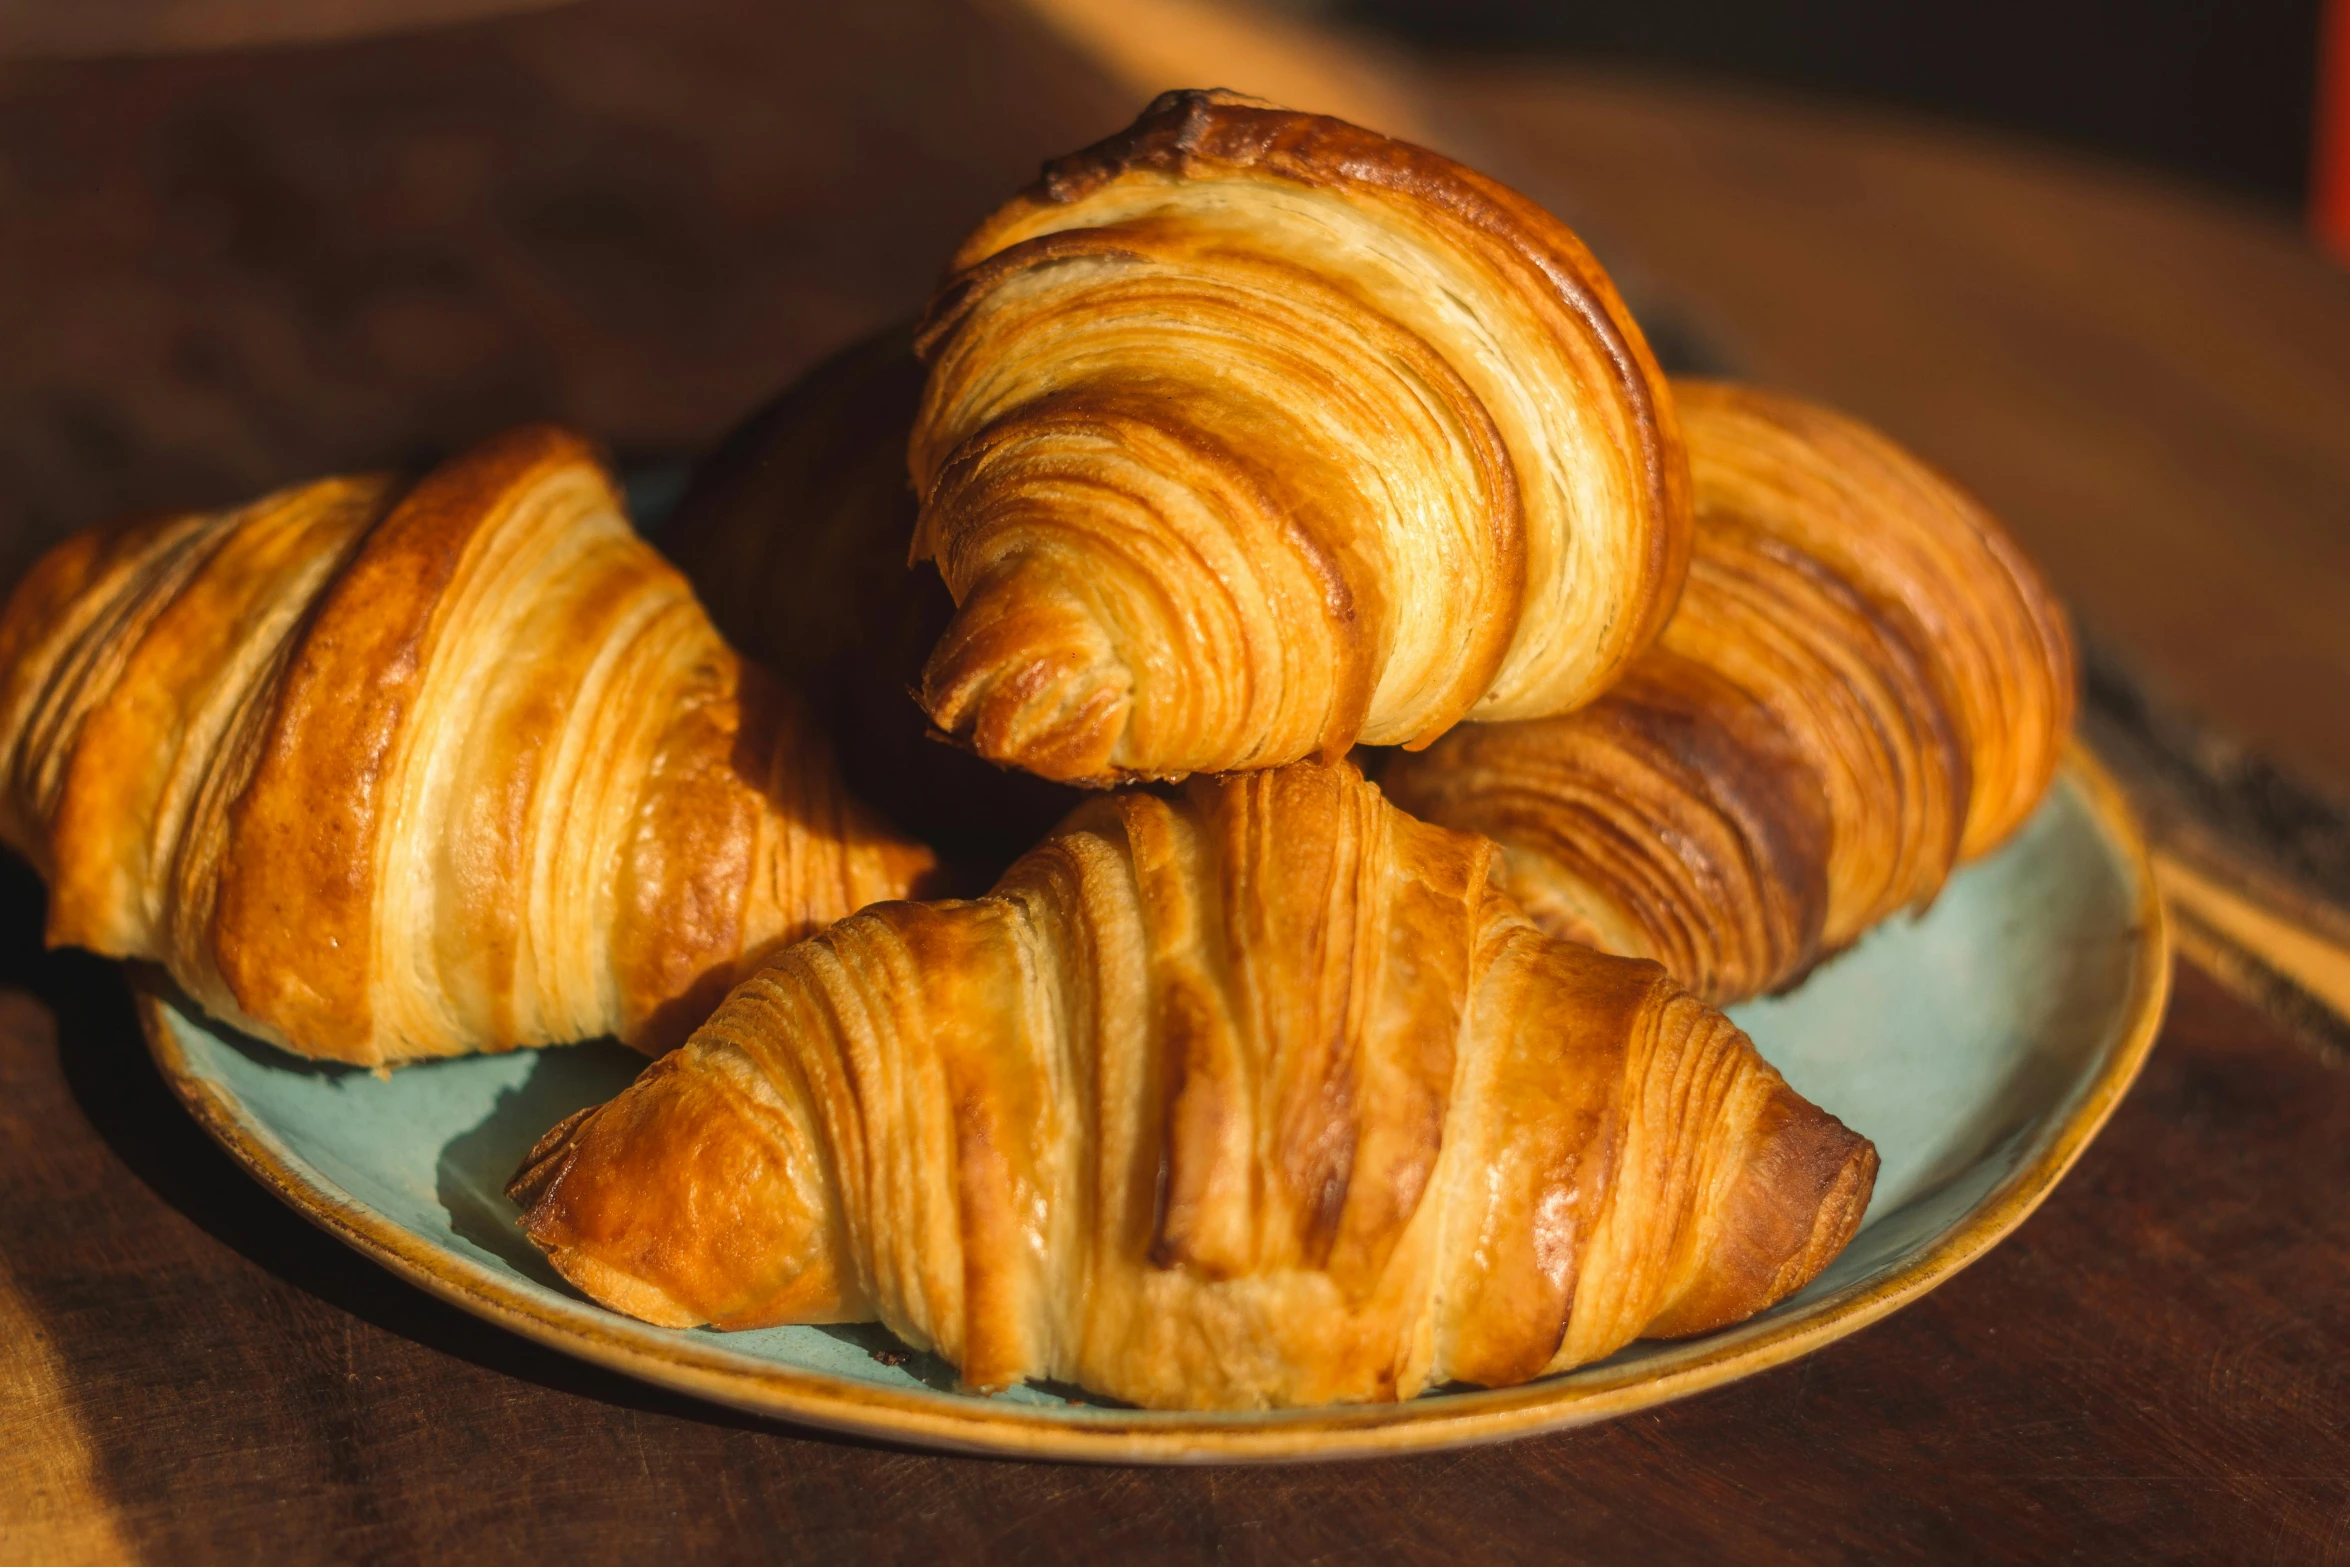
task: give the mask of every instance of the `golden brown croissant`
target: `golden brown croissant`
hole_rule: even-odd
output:
[[[918,339],[931,374],[908,451],[921,510],[913,558],[935,560],[959,608],[925,667],[920,696],[937,725],[986,756],[1057,780],[1094,782],[1268,766],[1370,743],[1423,744],[1465,718],[1510,719],[1566,711],[1596,696],[1650,640],[1669,612],[1685,570],[1690,531],[1687,469],[1670,396],[1643,339],[1598,264],[1566,227],[1514,192],[1441,156],[1349,125],[1222,93],[1162,96],[1128,131],[1058,162],[965,240]]]
[[[1786,986],[1890,912],[1930,901],[1956,861],[1990,850],[2029,815],[2052,775],[2073,715],[2073,650],[2064,615],[2037,572],[1991,517],[1941,475],[1861,424],[1790,397],[1710,382],[1676,385],[1696,484],[1698,532],[1686,591],[1656,645],[1602,701],[1568,717],[1459,729],[1421,755],[1396,758],[1382,778],[1397,803],[1431,820],[1490,835],[1502,844],[1501,879],[1547,927],[1614,952],[1656,958],[1699,994],[1719,1003]]]
[[[873,900],[905,895],[928,864],[927,852],[881,833],[841,792],[821,742],[788,694],[726,648],[684,581],[632,532],[610,479],[583,441],[534,427],[491,441],[405,489],[381,477],[324,479],[227,512],[162,518],[76,535],[38,562],[0,616],[0,832],[49,880],[48,939],[161,962],[200,1004],[235,1026],[304,1054],[363,1064],[618,1034],[650,1049],[679,1040],[762,954]]]
[[[551,1130],[512,1185],[527,1235],[596,1300],[659,1325],[731,1327],[871,1319],[951,1360],[977,1388],[1055,1377],[1149,1407],[1250,1407],[1396,1399],[1451,1381],[1504,1385],[1601,1357],[1641,1335],[1689,1335],[1747,1317],[1812,1279],[1858,1228],[1877,1168],[1873,1146],[1794,1093],[1734,1026],[1646,963],[1612,958],[1540,933],[1488,882],[1486,841],[1413,821],[1342,761],[1193,781],[1177,799],[1136,791],[1096,799],[978,901],[880,904],[787,951],[735,993],[695,1038],[615,1099]]]

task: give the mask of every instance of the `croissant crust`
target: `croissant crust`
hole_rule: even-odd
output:
[[[921,510],[912,555],[936,561],[959,608],[926,663],[919,694],[936,725],[991,759],[1069,782],[1249,768],[1342,753],[1355,742],[1423,744],[1464,718],[1503,719],[1567,711],[1603,690],[1664,624],[1687,564],[1688,474],[1673,406],[1647,347],[1604,273],[1572,233],[1525,198],[1441,156],[1341,122],[1223,93],[1163,96],[1128,131],[1056,163],[966,240],[917,338],[931,373],[908,450]]]
[[[215,1016],[293,1050],[362,1065],[619,1033],[650,1049],[680,1040],[757,956],[874,899],[904,895],[928,868],[928,853],[879,830],[841,792],[821,740],[792,697],[725,647],[683,581],[631,531],[610,478],[584,441],[545,426],[492,440],[407,487],[381,477],[324,479],[224,512],[153,519],[76,535],[39,562],[0,614],[0,830],[50,881],[49,941],[158,961]]]
[[[1446,1381],[1506,1384],[1604,1356],[1637,1336],[1698,1333],[1751,1314],[1812,1279],[1858,1227],[1877,1168],[1872,1146],[1789,1089],[1736,1028],[1647,963],[1617,959],[1542,934],[1488,882],[1489,844],[1409,819],[1344,763],[1193,781],[1177,799],[1130,791],[1091,803],[978,901],[876,906],[791,949],[738,990],[693,1040],[613,1101],[554,1128],[513,1183],[526,1232],[570,1280],[604,1303],[659,1324],[734,1327],[876,1318],[984,1388],[1055,1377],[1149,1407],[1248,1407],[1402,1398]]]
[[[2020,825],[2048,786],[2073,718],[2073,646],[2062,610],[2028,560],[1983,509],[1940,474],[1863,425],[1791,397],[1714,383],[1676,383],[1696,482],[1698,528],[1687,589],[1657,644],[1601,702],[1567,717],[1457,730],[1420,756],[1398,758],[1382,777],[1397,802],[1429,819],[1491,835],[1503,846],[1498,876],[1546,926],[1622,953],[1656,958],[1700,994],[1719,1003],[1786,986],[1890,913],[1930,902],[1956,862],[1988,852]]]

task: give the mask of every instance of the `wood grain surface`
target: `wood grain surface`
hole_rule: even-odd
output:
[[[0,578],[11,580],[33,547],[115,509],[219,503],[334,468],[417,461],[532,417],[573,421],[628,454],[697,450],[813,357],[920,305],[954,241],[1049,153],[1096,138],[1132,116],[1133,100],[1041,24],[999,7],[956,0],[862,0],[848,7],[766,0],[597,0],[537,14],[351,43],[142,59],[0,63],[0,525]]]
[[[1102,1470],[939,1458],[806,1435],[654,1392],[507,1337],[399,1284],[262,1195],[179,1112],[141,1052],[120,974],[94,958],[39,950],[39,889],[13,861],[0,870],[0,1561],[1415,1561],[2350,1560],[2350,1078],[2188,970],[2141,1085],[2047,1207],[1981,1264],[1902,1314],[1791,1368],[1615,1425],[1475,1453],[1285,1472]],[[210,503],[329,467],[418,457],[531,415],[572,418],[630,453],[692,450],[813,356],[915,303],[953,236],[1041,158],[1121,122],[1134,96],[1060,33],[995,2],[883,0],[843,8],[733,0],[590,0],[544,13],[330,47],[0,66],[0,577],[57,534],[122,506]],[[2091,621],[2203,707],[2341,783],[2350,766],[2338,695],[2350,673],[2350,292],[2281,222],[2018,148],[1709,90],[1453,65],[1425,73],[1436,134],[1562,209],[1647,298],[1670,301],[1738,367],[1853,406],[1964,476],[2009,515]]]

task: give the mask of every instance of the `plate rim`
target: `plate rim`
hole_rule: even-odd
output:
[[[1081,1423],[1055,1417],[1044,1408],[879,1384],[786,1364],[753,1367],[583,1301],[561,1313],[493,1270],[442,1248],[343,1191],[322,1173],[270,1146],[259,1118],[194,1070],[181,1045],[160,986],[134,986],[136,1009],[157,1069],[204,1130],[261,1185],[311,1222],[425,1292],[537,1343],[639,1380],[760,1415],[861,1437],[986,1456],[1120,1463],[1301,1462],[1390,1455],[1471,1446],[1582,1426],[1699,1393],[1781,1365],[1872,1324],[1954,1276],[2019,1227],[2071,1168],[2134,1082],[2160,1030],[2171,982],[2171,937],[2146,841],[2119,786],[2078,738],[2069,741],[2060,773],[2080,785],[2090,817],[2136,877],[2135,974],[2115,1043],[2038,1156],[2002,1178],[1928,1248],[1885,1275],[1848,1286],[1755,1336],[1721,1343],[1663,1371],[1635,1366],[1570,1382],[1556,1378],[1426,1400],[1267,1412],[1103,1411]]]

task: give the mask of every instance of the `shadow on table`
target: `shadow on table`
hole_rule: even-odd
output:
[[[43,895],[35,874],[12,855],[0,855],[0,983],[30,991],[55,1014],[61,1072],[78,1107],[110,1151],[162,1201],[216,1240],[279,1279],[402,1339],[490,1370],[610,1405],[744,1430],[765,1431],[885,1450],[908,1450],[890,1444],[787,1425],[667,1392],[574,1359],[493,1326],[412,1287],[315,1228],[256,1184],[188,1116],[148,1057],[122,965],[77,950],[43,951],[41,940]]]

